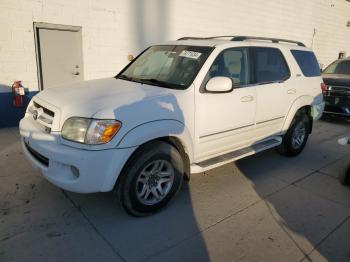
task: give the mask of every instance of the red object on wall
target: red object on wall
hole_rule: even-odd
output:
[[[12,86],[13,99],[13,103],[14,107],[22,107],[23,105],[24,88],[21,83],[21,81],[15,81]]]

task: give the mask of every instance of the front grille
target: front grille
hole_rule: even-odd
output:
[[[36,102],[33,102],[34,107],[39,108],[37,109],[42,108],[44,113],[45,113],[53,118],[55,114],[54,113],[54,112],[40,105]]]
[[[350,96],[350,87],[342,86],[327,85],[326,94],[326,95],[331,96]]]
[[[49,159],[39,153],[33,149],[26,143],[24,143],[26,148],[34,158],[42,164],[47,167],[49,166]]]
[[[32,102],[34,103],[28,108],[28,113],[32,116],[34,120],[41,124],[41,125],[45,127],[45,132],[46,130],[49,134],[50,133],[54,118],[55,114],[54,112],[36,102]]]

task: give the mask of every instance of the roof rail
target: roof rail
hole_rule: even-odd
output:
[[[177,39],[177,41],[182,40],[208,40],[218,38],[223,38],[225,37],[232,38],[235,36],[212,36],[210,37],[184,37]]]
[[[291,40],[275,38],[262,37],[246,36],[236,36],[232,38],[231,41],[236,41],[253,40],[257,40],[272,41],[274,43],[284,42],[288,43],[292,43],[296,44],[300,46],[304,46],[305,48],[305,44],[302,43],[302,42]]]
[[[219,38],[230,38],[231,41],[237,41],[254,40],[258,40],[271,41],[274,43],[284,42],[288,43],[292,43],[305,47],[305,43],[304,45],[302,42],[284,39],[274,38],[263,37],[245,36],[234,36],[224,35],[226,36],[222,36],[202,37],[184,37],[177,39],[180,40],[207,40]]]

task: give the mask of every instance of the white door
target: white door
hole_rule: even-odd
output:
[[[253,78],[252,82],[256,85],[257,99],[257,106],[255,122],[256,123],[255,136],[257,140],[262,139],[268,136],[275,135],[280,132],[289,109],[297,94],[297,91],[294,83],[289,82],[290,74],[290,70],[282,53],[279,49],[275,48],[259,47],[251,47]]]
[[[195,161],[201,161],[225,153],[246,145],[252,140],[252,131],[254,128],[254,121],[256,105],[256,87],[250,87],[250,77],[249,54],[248,49],[244,48],[231,48],[223,51],[217,56],[205,78],[199,91],[197,90],[195,99],[196,111],[196,138]],[[231,92],[225,93],[209,93],[205,91],[205,85],[209,79],[216,76],[226,76],[231,78],[234,83],[234,88]]]
[[[70,83],[83,80],[83,70],[82,47],[81,32],[80,28],[72,30],[66,27],[59,26],[56,28],[53,26],[48,26],[46,27],[40,27],[36,28],[37,42],[37,46],[39,62],[40,79],[41,89],[48,88],[58,85]]]

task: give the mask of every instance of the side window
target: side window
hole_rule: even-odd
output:
[[[218,76],[223,76],[231,78],[233,81],[234,85],[239,86],[243,86],[249,84],[250,80],[249,64],[248,55],[248,50],[245,48],[230,48],[232,49],[227,49],[221,52],[217,57],[210,68],[203,82],[205,84],[212,78]]]
[[[283,55],[280,50],[276,48],[254,47],[252,49],[254,74],[253,79],[253,83],[266,83],[286,80],[290,76],[290,72]]]
[[[321,74],[321,70],[316,58],[313,52],[309,51],[295,50],[291,50],[292,54],[297,62],[304,75],[304,76],[309,77],[320,76]]]

